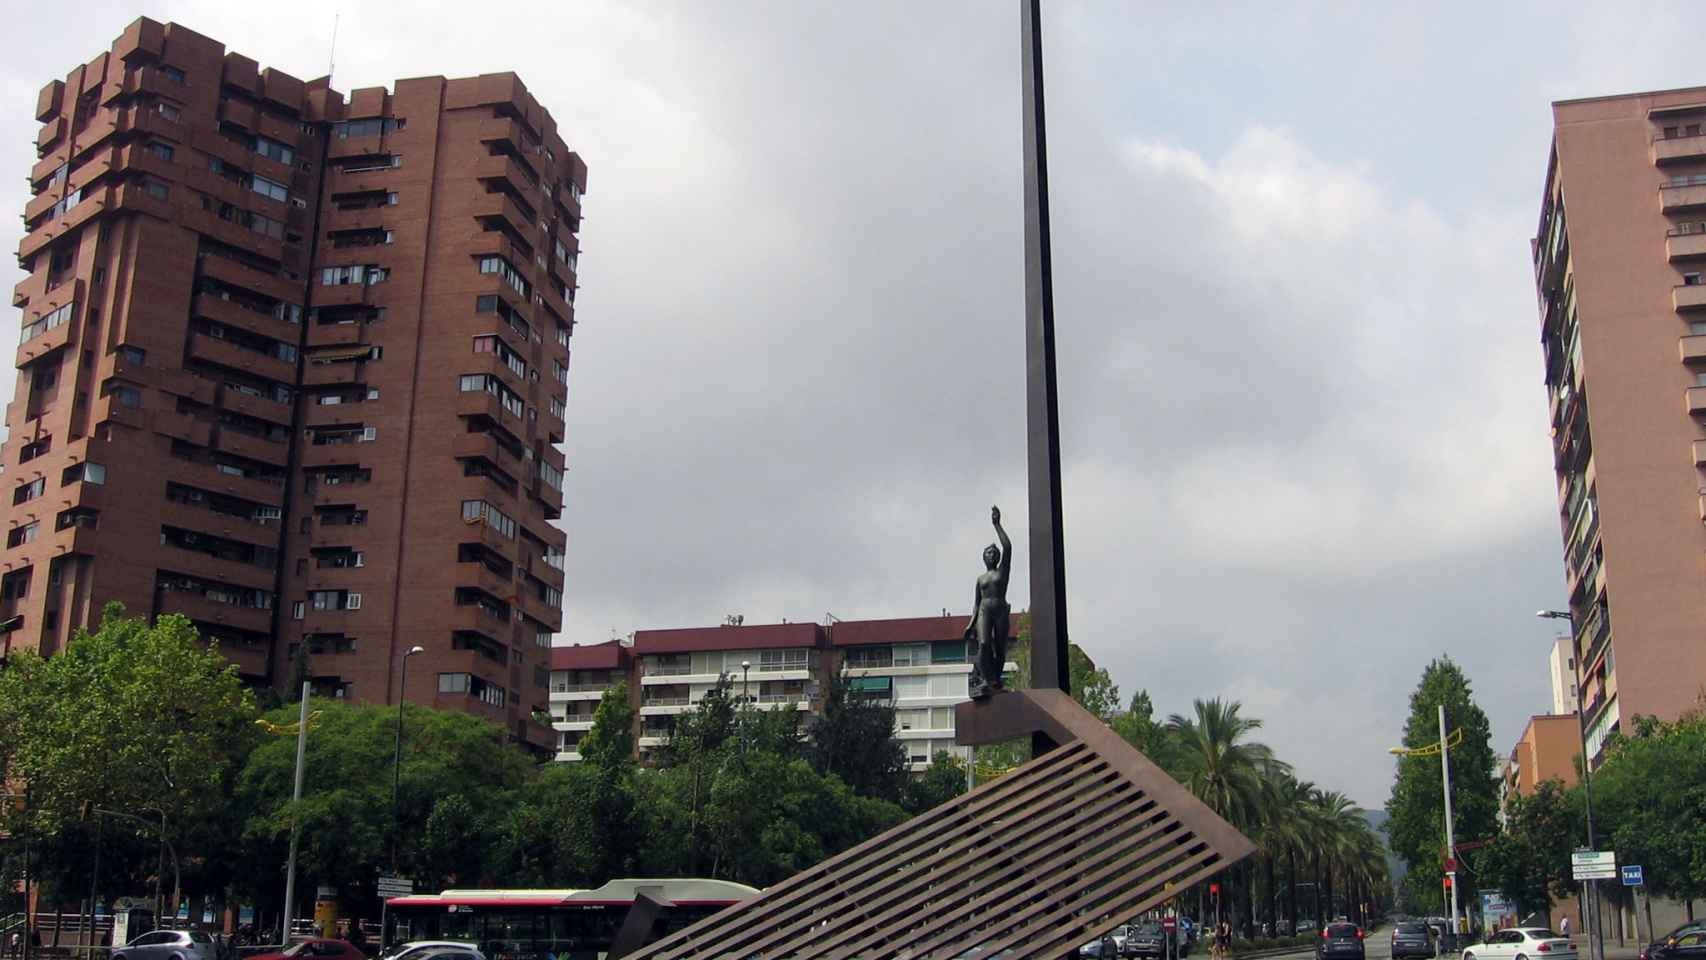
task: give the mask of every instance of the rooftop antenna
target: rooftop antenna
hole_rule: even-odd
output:
[[[339,12],[335,12],[329,57],[327,77],[328,81],[328,88],[331,88],[331,79],[335,69],[335,50],[340,14]]]

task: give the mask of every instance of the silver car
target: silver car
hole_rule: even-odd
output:
[[[180,931],[158,930],[137,937],[129,943],[113,951],[111,960],[218,960],[216,947],[211,937],[203,931]]]

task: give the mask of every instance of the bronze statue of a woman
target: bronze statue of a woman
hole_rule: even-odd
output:
[[[1003,672],[1009,639],[1010,609],[1006,599],[1012,556],[1011,543],[1001,524],[999,507],[991,507],[991,517],[1000,545],[991,544],[982,554],[986,569],[976,580],[972,618],[964,633],[968,645],[976,641],[974,667],[969,682],[970,697],[982,699],[1003,688]]]

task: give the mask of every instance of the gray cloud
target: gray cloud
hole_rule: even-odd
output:
[[[1650,29],[1681,17],[1681,3],[1627,20],[1538,6],[1430,8],[1428,16],[1329,3],[1276,9],[1052,3],[1047,25],[1070,598],[1073,633],[1129,692],[1147,686],[1162,712],[1186,711],[1193,696],[1237,697],[1268,722],[1263,735],[1307,777],[1378,805],[1410,689],[1429,657],[1447,652],[1470,669],[1504,750],[1528,714],[1545,710],[1545,629],[1528,612],[1557,602],[1561,581],[1527,255],[1553,97],[1685,84],[1682,31]],[[1023,529],[1022,295],[1016,13],[1008,4],[580,3],[560,8],[493,2],[472,20],[465,5],[340,5],[337,86],[347,89],[415,75],[518,70],[592,168],[570,399],[565,640],[592,641],[632,629],[709,623],[738,610],[754,621],[963,612],[994,501]],[[33,92],[116,34],[134,13],[116,4],[32,13],[43,29],[0,70],[9,134],[0,161],[16,172],[31,164]],[[266,63],[307,78],[325,61],[334,5],[315,1],[264,11],[195,1],[158,10]]]

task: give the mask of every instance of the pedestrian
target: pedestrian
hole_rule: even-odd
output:
[[[1565,915],[1562,919],[1560,926],[1560,930],[1562,937],[1567,938],[1571,937],[1571,924],[1569,916]]]

